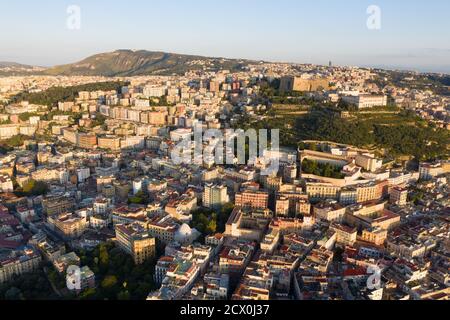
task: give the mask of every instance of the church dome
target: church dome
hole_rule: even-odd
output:
[[[192,236],[192,229],[187,224],[183,224],[178,230],[175,235],[175,240],[182,243],[189,242]]]

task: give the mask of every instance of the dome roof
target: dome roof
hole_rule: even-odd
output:
[[[187,224],[183,224],[177,231],[175,235],[175,240],[182,243],[187,242],[189,241],[192,236],[192,229]]]
[[[192,233],[192,229],[190,228],[188,224],[184,223],[186,224],[184,224],[179,228],[178,233],[178,234],[183,235],[190,235]]]

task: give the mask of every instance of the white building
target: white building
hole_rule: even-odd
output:
[[[227,191],[227,187],[224,185],[206,184],[205,187],[203,195],[203,206],[210,208],[221,206],[229,202],[229,197]]]
[[[83,182],[87,180],[90,176],[90,169],[88,168],[80,168],[76,170],[77,174],[78,182]]]
[[[444,172],[442,164],[438,163],[433,164],[429,163],[421,163],[419,167],[419,175],[420,179],[425,180],[431,180],[431,179],[444,173]]]
[[[177,142],[186,139],[190,138],[192,135],[192,130],[190,129],[185,129],[182,128],[175,130],[170,133],[170,137],[172,141]]]
[[[140,192],[142,191],[143,183],[142,179],[135,179],[132,184],[133,186],[133,195],[135,195]]]
[[[374,172],[378,170],[382,167],[383,163],[381,159],[376,159],[374,155],[366,153],[367,154],[358,154],[355,159],[355,164],[358,166],[362,167],[363,169],[367,171]]]
[[[11,179],[8,175],[1,174],[0,177],[0,188],[1,192],[13,192],[14,190],[13,183]]]
[[[363,95],[353,96],[343,96],[342,99],[345,102],[358,107],[358,109],[363,109],[376,107],[387,106],[387,96],[383,95],[375,95],[361,94]]]

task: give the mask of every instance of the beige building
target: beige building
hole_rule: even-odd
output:
[[[147,260],[155,257],[155,238],[151,236],[149,232],[139,224],[132,224],[128,225],[115,225],[116,238],[118,246],[124,251],[132,256],[136,264],[141,264]]]
[[[237,206],[233,211],[230,216],[226,224],[225,236],[232,237],[240,239],[244,239],[252,241],[259,241],[263,238],[264,231],[269,224],[271,219],[273,218],[273,213],[269,209],[249,210],[242,209],[242,208]]]
[[[315,199],[338,199],[339,193],[341,189],[341,187],[332,185],[333,184],[317,183],[307,183],[306,186],[306,192],[310,198]]]
[[[301,77],[287,76],[280,79],[280,92],[292,91],[309,92],[313,91],[326,90],[330,90],[330,79],[326,78],[318,78],[306,79]]]
[[[311,205],[309,201],[305,199],[298,199],[296,203],[296,214],[300,215],[309,216],[311,213]]]
[[[382,168],[382,160],[380,159],[376,159],[374,155],[370,154],[358,154],[355,159],[355,163],[356,165],[361,167],[365,170],[367,171],[374,172]]]
[[[77,144],[80,148],[87,149],[94,149],[97,145],[97,138],[95,134],[91,134],[79,133],[77,135]]]
[[[371,229],[375,229],[380,228],[386,230],[391,230],[396,227],[400,224],[401,219],[400,215],[386,209],[385,208],[386,202],[368,202],[368,203],[356,205],[347,208],[347,211],[345,217],[345,221],[352,226],[358,228]]]
[[[336,201],[324,201],[314,206],[313,209],[314,216],[318,219],[325,220],[331,222],[342,222],[345,216],[346,208],[342,206]]]
[[[258,209],[266,209],[268,206],[268,200],[269,196],[267,192],[261,191],[244,191],[236,194],[235,199],[235,205],[241,207],[245,208]]]
[[[395,187],[391,189],[390,196],[390,201],[391,203],[399,206],[403,206],[407,204],[408,193],[408,189],[400,187]]]
[[[119,151],[121,146],[120,141],[121,141],[119,137],[111,136],[106,136],[102,137],[98,137],[98,147],[104,149],[108,149],[114,151]]]
[[[290,208],[289,204],[290,202],[288,198],[283,196],[278,196],[276,200],[276,205],[275,212],[277,216],[289,216],[289,208]]]
[[[445,173],[443,165],[440,163],[421,163],[419,167],[419,176],[421,180],[430,180],[435,177]]]
[[[336,243],[345,246],[353,246],[353,245],[357,240],[357,230],[358,229],[349,227],[339,224],[335,224],[331,227],[336,233]]]
[[[383,245],[387,238],[388,232],[389,231],[379,228],[375,228],[377,229],[367,229],[363,230],[361,240],[367,242],[372,243],[376,245]]]
[[[44,199],[43,198],[42,204],[44,211],[47,215],[47,216],[51,216],[56,214],[60,214],[65,212],[70,211],[74,208],[75,204],[75,200],[71,198],[69,198],[62,196],[54,196],[52,197],[48,197]]]
[[[14,256],[1,258],[0,261],[0,285],[14,278],[15,276],[19,276],[23,274],[32,272],[38,268],[42,259],[38,251],[32,247],[27,247],[24,249],[20,251],[22,252],[15,251]]]
[[[69,239],[73,239],[79,237],[87,230],[88,224],[86,217],[82,217],[77,215],[73,213],[63,213],[48,217],[47,221],[54,231],[58,232],[60,234],[65,238]]]

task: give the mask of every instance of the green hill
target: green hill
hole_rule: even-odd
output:
[[[177,54],[161,52],[122,50],[111,52],[98,54],[87,58],[79,62],[71,64],[53,67],[45,71],[45,74],[52,75],[67,75],[110,76],[135,76],[156,74],[161,75],[182,74],[190,70],[206,69],[209,70],[229,69],[233,71],[240,70],[250,62],[250,61],[220,58],[211,58],[198,56]]]

